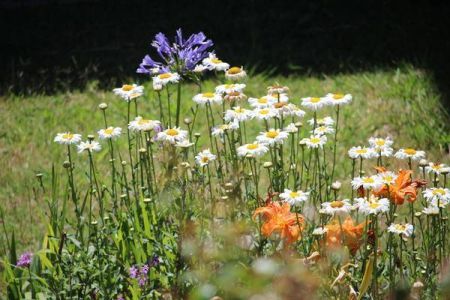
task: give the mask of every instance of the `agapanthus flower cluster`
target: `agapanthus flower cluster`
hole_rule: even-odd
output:
[[[214,44],[211,40],[206,38],[205,34],[202,32],[190,35],[186,40],[183,36],[182,30],[178,29],[173,43],[171,44],[165,34],[161,33],[156,34],[151,46],[155,49],[161,60],[161,62],[155,61],[147,54],[143,59],[137,70],[137,73],[152,75],[174,72],[181,74],[186,74],[186,73],[194,70],[197,64],[198,64],[210,54],[207,50]]]

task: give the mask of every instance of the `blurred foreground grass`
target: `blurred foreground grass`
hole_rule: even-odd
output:
[[[5,219],[1,220],[10,234],[14,230],[20,250],[36,248],[42,237],[47,204],[34,201],[33,188],[37,186],[36,173],[44,173],[44,181],[50,181],[52,163],[56,166],[57,173],[64,174],[61,165],[65,157],[65,149],[52,142],[56,132],[70,131],[83,134],[83,139],[89,134],[94,134],[103,127],[102,113],[97,109],[98,103],[105,102],[109,104],[108,117],[110,125],[126,128],[126,103],[112,93],[98,90],[95,81],[84,91],[58,94],[51,96],[35,96],[29,97],[11,96],[0,98],[0,204],[5,212]],[[428,73],[404,65],[400,69],[316,77],[273,77],[262,75],[250,76],[245,93],[251,97],[259,97],[265,94],[267,86],[276,82],[291,87],[291,102],[299,105],[301,97],[323,95],[329,92],[341,92],[353,94],[354,100],[352,104],[344,108],[341,118],[346,129],[340,131],[339,140],[337,178],[347,182],[350,178],[350,161],[345,154],[351,146],[367,144],[367,139],[371,136],[392,136],[395,149],[402,147],[414,147],[428,151],[428,158],[444,157],[444,162],[448,162],[447,146],[450,139],[448,117],[440,101],[440,95]],[[155,96],[150,86],[146,86],[146,96],[140,99],[139,113],[146,118],[157,119],[159,115]],[[191,84],[183,94],[183,117],[191,116],[190,108],[193,104],[192,97],[196,92],[197,87]],[[204,91],[213,89],[218,82],[209,79],[204,87]],[[205,124],[196,123],[196,131],[205,133]],[[107,151],[103,151],[96,157],[100,160],[108,160]],[[247,129],[255,134],[263,128],[252,127]],[[4,244],[3,231],[0,235],[0,244]],[[4,255],[4,248],[0,248],[0,256]],[[307,114],[305,120],[311,118],[311,114]],[[77,157],[75,163],[83,163]],[[202,115],[199,119],[205,119]]]

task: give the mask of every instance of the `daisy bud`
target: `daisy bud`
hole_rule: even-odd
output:
[[[450,168],[446,168],[442,170],[441,173],[441,174],[446,175],[450,173]]]
[[[95,137],[94,135],[88,135],[87,137],[89,141],[93,141]]]
[[[295,125],[298,129],[299,128],[303,126],[302,122],[296,122]]]
[[[416,211],[415,216],[419,218],[420,217],[422,213],[421,212],[417,212]]]
[[[223,196],[222,195],[221,200],[225,200],[224,201],[229,199],[229,197],[227,196]]]
[[[63,163],[63,167],[67,169],[68,168],[70,167],[70,162],[68,161],[64,161]]]
[[[143,202],[145,203],[149,203],[153,200],[150,198],[144,198]]]
[[[190,168],[190,164],[187,162],[182,162],[181,165],[182,167],[188,169],[186,168]]]
[[[225,187],[232,188],[233,187],[233,183],[231,182],[227,182],[225,185]]]
[[[125,161],[123,161],[121,162],[122,166],[124,166],[128,163]]]
[[[140,148],[139,151],[141,154],[144,154],[148,151],[144,148]]]
[[[104,221],[108,221],[110,219],[109,216],[105,216],[104,219]]]
[[[128,198],[127,197],[127,195],[125,194],[123,194],[119,197],[122,199]]]
[[[43,174],[41,173],[37,173],[35,176],[38,178],[42,178]]]
[[[421,281],[417,281],[413,283],[412,289],[417,292],[419,292],[422,288],[423,290],[424,285]]]
[[[163,85],[161,83],[157,82],[155,82],[157,83],[153,82],[153,90],[156,91],[161,91],[163,87]]]
[[[264,162],[263,167],[266,168],[271,168],[273,165],[273,163],[271,162]]]
[[[95,225],[94,226],[98,224],[99,223],[95,220],[91,222],[91,225]]]
[[[192,119],[190,118],[185,118],[184,121],[185,124],[188,125],[192,123]]]
[[[100,103],[98,107],[98,108],[102,110],[106,110],[108,107],[109,106],[105,103]]]
[[[198,138],[202,135],[201,134],[197,132],[193,134],[195,135],[194,136],[197,138]]]
[[[419,162],[419,166],[423,168],[427,166],[428,166],[428,161],[425,159],[421,159]]]
[[[341,182],[337,181],[333,182],[335,183],[332,183],[331,188],[332,189],[336,191],[340,190],[342,185]]]

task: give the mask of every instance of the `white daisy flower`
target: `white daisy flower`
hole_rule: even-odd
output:
[[[209,53],[209,55],[207,58],[203,59],[202,63],[206,68],[210,70],[223,71],[229,69],[230,65],[217,58],[216,54],[212,53]]]
[[[294,133],[298,132],[298,129],[296,125],[294,124],[296,123],[291,123],[287,125],[284,129],[284,131],[288,132],[289,133]]]
[[[434,200],[437,202],[437,200],[439,200],[444,203],[449,202],[450,200],[450,190],[447,188],[427,188],[423,193],[424,197],[430,202]]]
[[[216,126],[211,129],[211,132],[212,136],[216,136],[223,137],[223,135],[226,133],[224,132],[230,129],[230,128],[229,124],[222,124],[217,126]]]
[[[229,122],[232,121],[236,120],[240,122],[248,120],[252,118],[252,113],[250,110],[243,108],[239,106],[236,106],[231,109],[228,109],[225,113],[224,120]]]
[[[394,183],[397,177],[398,176],[394,173],[390,171],[386,171],[384,172],[379,172],[377,176],[379,177],[383,184],[390,185]]]
[[[195,156],[196,163],[202,167],[208,165],[209,163],[210,162],[215,160],[216,159],[216,155],[212,154],[209,149],[207,149],[202,151]]]
[[[358,146],[357,147],[353,147],[348,151],[348,155],[353,159],[356,159],[361,157],[365,159],[369,159],[377,156],[373,148],[370,148]]]
[[[301,144],[306,144],[308,148],[323,148],[323,146],[327,141],[327,137],[323,135],[321,136],[313,135],[309,137],[311,138],[305,138],[300,141]]]
[[[268,120],[277,116],[278,114],[276,110],[270,107],[266,108],[258,108],[251,111],[251,116],[258,119],[259,120]]]
[[[76,134],[68,132],[63,132],[65,133],[59,133],[55,136],[54,141],[55,142],[61,144],[68,145],[72,144],[76,144],[80,142],[82,137],[80,134]]]
[[[241,94],[246,86],[245,84],[239,84],[235,83],[233,84],[224,84],[220,85],[215,88],[215,92],[221,94],[228,94],[232,92],[241,92]]]
[[[393,233],[402,235],[404,237],[410,237],[412,234],[414,230],[414,229],[413,225],[407,223],[405,224],[391,224],[387,229],[388,231]]]
[[[133,99],[143,95],[144,86],[139,86],[135,84],[129,85],[130,84],[126,84],[121,87],[122,88],[117,88],[113,89],[113,92],[117,95],[123,98],[124,100],[129,101]]]
[[[283,86],[276,84],[271,86],[270,86],[267,88],[268,94],[287,94],[289,92],[289,88],[287,86]]]
[[[302,102],[301,105],[307,108],[315,111],[320,109],[324,107],[325,106],[329,105],[329,99],[325,97],[305,97],[307,98],[302,98]]]
[[[450,170],[450,168],[445,164],[436,164],[432,162],[429,162],[428,166],[424,167],[428,174],[429,173],[437,174],[438,175],[442,173],[449,172]]]
[[[369,199],[369,201],[365,198],[359,198],[355,199],[357,204],[355,205],[358,207],[359,211],[366,215],[376,214],[385,212],[389,211],[389,207],[390,201],[386,198],[382,198],[380,199],[372,195]]]
[[[278,109],[281,111],[281,115],[282,115],[285,117],[291,116],[295,116],[300,118],[304,117],[305,113],[305,111],[301,110],[298,106],[292,103],[287,103],[289,104],[284,105]],[[273,105],[276,106],[276,105],[277,104]]]
[[[266,132],[261,132],[256,138],[256,139],[259,143],[264,144],[271,146],[275,144],[283,144],[285,139],[287,139],[289,135],[288,133],[279,129],[273,129],[273,128]]]
[[[332,105],[342,105],[350,103],[352,100],[352,95],[350,94],[343,94],[337,93],[335,94],[331,93],[330,93],[325,96],[329,99],[329,103]]]
[[[425,152],[411,148],[404,148],[406,149],[401,149],[396,152],[394,156],[399,159],[409,159],[409,158],[415,161],[417,161],[424,158],[425,156]]]
[[[202,73],[207,70],[209,69],[205,66],[201,64],[199,64],[195,66],[193,72],[196,73]]]
[[[81,143],[77,146],[78,150],[78,153],[81,153],[85,151],[93,152],[97,152],[101,150],[101,146],[98,142],[94,141],[88,141],[84,142],[79,142]]]
[[[348,199],[343,199],[345,200],[338,200],[330,202],[326,202],[322,203],[322,210],[324,214],[333,215],[343,215],[349,213],[353,208],[354,207],[350,204]]]
[[[361,186],[366,190],[372,189],[374,190],[378,190],[383,186],[383,182],[378,175],[374,175],[369,177],[370,176],[357,177],[353,179],[351,183],[354,190],[358,190]]]
[[[440,213],[439,207],[433,205],[429,205],[431,206],[425,207],[422,211],[422,213],[428,215],[439,215]]]
[[[121,134],[122,129],[119,127],[113,127],[111,126],[107,128],[99,130],[98,133],[100,139],[113,139],[119,137]]]
[[[207,92],[205,93],[201,93],[194,96],[193,99],[194,102],[200,105],[205,105],[206,103],[213,104],[218,104],[222,103],[222,97],[221,95],[216,93]]]
[[[248,101],[251,107],[256,108],[267,108],[272,106],[276,101],[277,100],[273,100],[270,96],[270,98],[267,96],[262,96],[264,97],[256,98],[249,98]]]
[[[194,143],[189,141],[189,139],[184,139],[180,141],[178,141],[175,143],[175,147],[182,148],[188,148],[194,145]]]
[[[161,124],[160,121],[154,120],[145,119],[140,116],[139,116],[129,123],[128,128],[132,131],[149,131],[153,130],[157,127],[160,127]]]
[[[244,157],[248,155],[250,155],[256,157],[261,156],[267,152],[269,150],[267,146],[259,143],[257,142],[253,142],[255,143],[248,144],[238,147],[237,152],[239,156]]]
[[[332,134],[334,133],[334,129],[333,127],[325,126],[320,126],[311,131],[314,135],[319,135]]]
[[[233,81],[240,81],[246,78],[247,77],[247,73],[245,71],[242,66],[240,67],[232,67],[225,71],[225,77],[230,80]]]
[[[369,140],[368,140],[371,147],[376,148],[391,147],[393,143],[393,140],[389,137],[385,138],[375,137],[370,137]]]
[[[284,192],[279,195],[280,198],[284,201],[288,203],[292,206],[296,205],[300,203],[305,202],[308,200],[309,196],[309,192],[304,192],[300,190],[296,191],[293,191],[289,189],[284,189]]]
[[[172,127],[174,128],[169,128],[165,130],[158,133],[156,137],[156,140],[165,142],[169,142],[171,144],[175,144],[176,142],[180,142],[186,139],[187,135],[187,131],[176,127]]]
[[[166,72],[168,73],[163,73],[153,77],[153,83],[155,84],[159,84],[163,86],[167,85],[169,83],[178,83],[181,78],[179,74],[178,73],[174,73]]]
[[[229,102],[233,102],[238,101],[236,102],[242,101],[247,99],[247,97],[244,93],[237,91],[231,91],[233,92],[225,93],[224,100],[228,101]]]
[[[334,125],[334,121],[331,117],[327,116],[328,117],[321,118],[317,118],[316,121],[316,126],[330,126]],[[314,119],[311,119],[307,121],[310,126],[314,126]]]
[[[391,157],[393,154],[393,148],[389,147],[378,147],[376,148],[372,148],[374,153],[375,153],[375,157]]]
[[[312,235],[320,236],[326,234],[328,230],[326,227],[317,227],[313,230]]]

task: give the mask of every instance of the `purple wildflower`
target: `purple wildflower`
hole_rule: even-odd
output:
[[[33,255],[33,253],[31,252],[24,252],[20,257],[17,263],[17,266],[20,267],[29,267],[32,261]]]
[[[139,278],[138,283],[141,288],[146,285],[148,277],[147,276],[147,275],[140,274],[142,275]]]
[[[131,266],[129,270],[129,274],[130,278],[136,279],[138,277],[139,273],[139,271],[137,267],[135,266]]]
[[[168,72],[171,70],[183,74],[193,70],[197,64],[207,57],[209,52],[207,51],[213,44],[212,40],[207,39],[204,33],[202,32],[190,35],[187,39],[183,38],[182,30],[178,29],[175,37],[175,41],[171,46],[167,37],[162,33],[157,33],[151,45],[155,48],[163,62],[154,61],[148,54],[143,59],[137,70],[137,73],[147,74],[151,75],[158,73]]]
[[[117,296],[116,300],[125,300],[125,299],[122,294],[121,294]]]
[[[159,265],[160,261],[159,262],[159,257],[156,255],[155,254],[149,264],[151,268],[152,267],[156,267],[155,266]]]

